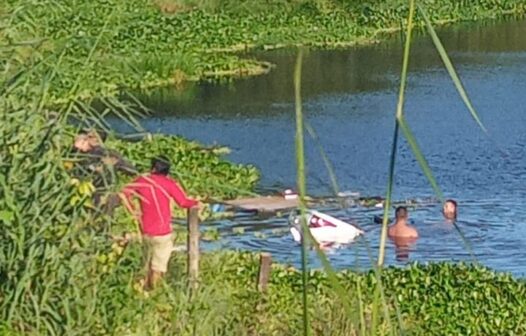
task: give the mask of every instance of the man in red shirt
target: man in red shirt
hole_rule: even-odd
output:
[[[187,197],[182,189],[177,182],[168,176],[170,168],[169,160],[165,157],[159,157],[152,160],[152,169],[150,174],[141,176],[125,187],[123,191],[127,201],[125,205],[132,213],[136,213],[131,200],[134,195],[139,199],[141,211],[139,219],[144,242],[148,248],[149,252],[147,256],[148,268],[148,274],[145,281],[145,289],[152,289],[166,271],[170,256],[173,249],[173,242],[171,222],[172,218],[171,207],[171,200],[174,200],[180,207],[189,208],[199,205],[197,201]]]

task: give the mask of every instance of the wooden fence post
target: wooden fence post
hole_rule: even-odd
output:
[[[267,289],[270,276],[272,259],[271,253],[263,252],[265,253],[261,253],[260,258],[260,266],[259,271],[258,282],[257,286],[259,291],[264,293]]]
[[[192,208],[188,209],[187,216],[188,235],[187,242],[187,250],[188,262],[187,260],[188,269],[187,273],[189,278],[189,284],[192,289],[197,289],[198,285],[199,261],[199,236],[200,238],[199,223],[198,210],[197,206]]]

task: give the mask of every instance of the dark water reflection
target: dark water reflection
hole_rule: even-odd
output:
[[[526,21],[458,26],[442,29],[439,33],[489,133],[489,139],[478,128],[463,105],[428,38],[420,35],[413,46],[406,106],[407,119],[443,191],[460,202],[460,225],[471,244],[476,258],[483,264],[519,275],[526,272],[526,214],[525,205],[526,151]],[[386,186],[388,162],[396,104],[401,55],[400,41],[394,40],[378,45],[335,51],[310,51],[304,61],[303,94],[306,118],[318,133],[321,144],[332,161],[342,190],[358,191],[365,195],[383,194]],[[295,185],[294,135],[294,115],[292,75],[295,53],[281,50],[256,56],[277,64],[276,69],[267,76],[241,80],[228,84],[204,84],[191,86],[183,95],[171,89],[159,90],[141,100],[157,113],[143,122],[147,130],[182,135],[207,143],[221,143],[233,148],[230,160],[256,164],[263,173],[262,188],[280,189]],[[286,230],[286,218],[258,219],[254,216],[240,215],[233,219],[208,224],[217,227],[228,236],[212,246],[271,251],[278,259],[298,264],[300,251]],[[441,221],[439,204],[416,208],[411,215],[421,237],[409,253],[409,261],[470,260],[470,255],[455,230]],[[407,145],[402,140],[396,165],[395,198],[400,199],[431,196],[432,192]],[[330,194],[329,176],[313,140],[308,138],[306,142],[309,193],[321,195]],[[371,220],[381,209],[343,208],[323,209],[333,215],[354,220],[366,231],[370,248],[375,255],[378,247],[379,226]],[[337,267],[367,267],[370,263],[365,245],[358,242],[352,246],[334,251],[330,256]],[[387,262],[391,264],[405,263],[395,260],[394,245],[389,242]],[[234,226],[245,227],[245,234],[231,234]],[[263,232],[267,237],[255,237],[254,232]]]

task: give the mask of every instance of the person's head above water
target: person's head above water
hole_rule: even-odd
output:
[[[455,220],[457,216],[457,203],[454,199],[449,199],[444,202],[443,209],[443,214],[446,219],[451,220]]]
[[[403,206],[399,206],[398,208],[397,206],[395,213],[395,217],[397,222],[403,220],[407,220],[408,216],[408,212],[407,208]]]
[[[170,170],[170,163],[168,158],[164,156],[159,156],[153,159],[152,160],[152,167],[151,169],[153,174],[168,175]]]

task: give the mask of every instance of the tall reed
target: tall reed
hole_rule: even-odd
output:
[[[303,238],[301,242],[302,276],[303,285],[302,289],[303,307],[303,325],[304,335],[307,336],[311,334],[309,325],[307,285],[308,287],[308,239],[305,238],[309,229],[306,223],[306,210],[305,199],[306,193],[305,170],[304,152],[303,129],[303,119],[301,99],[301,75],[303,54],[300,49],[297,57],[294,75],[294,85],[296,113],[296,134],[295,138],[297,170],[297,183],[300,201],[301,230]]]
[[[383,266],[385,255],[385,249],[389,211],[391,204],[395,165],[397,147],[398,143],[399,123],[403,116],[403,109],[408,67],[413,25],[413,20],[415,8],[415,4],[414,0],[410,0],[409,5],[409,11],[406,28],[404,52],[403,59],[402,70],[400,80],[400,85],[396,116],[391,153],[388,174],[388,182],[384,207],[382,226],[378,256],[378,265]]]

